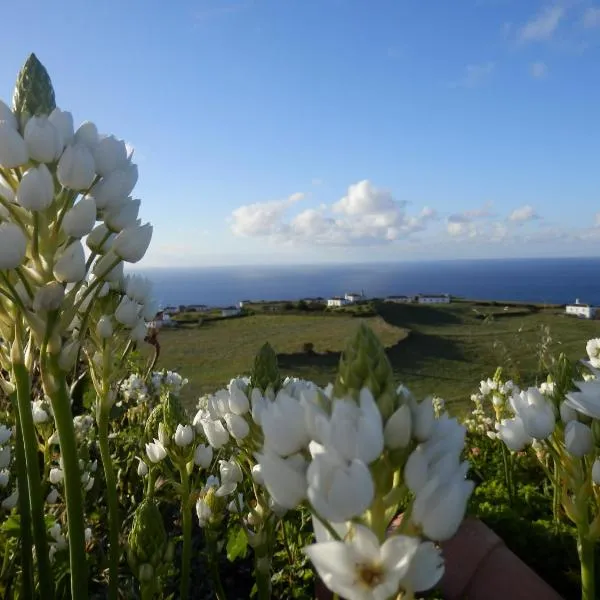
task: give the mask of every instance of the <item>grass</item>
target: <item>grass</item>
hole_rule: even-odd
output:
[[[257,349],[268,340],[279,354],[280,367],[284,373],[310,379],[324,385],[333,379],[341,350],[359,322],[364,320],[376,331],[386,348],[398,382],[406,383],[417,395],[438,394],[458,410],[467,405],[470,395],[478,386],[481,379],[492,375],[499,364],[505,367],[506,375],[524,384],[533,384],[542,377],[539,361],[539,348],[545,329],[549,327],[553,352],[565,352],[573,361],[585,355],[585,341],[600,334],[600,322],[580,320],[565,316],[560,308],[549,308],[527,305],[498,306],[461,302],[437,306],[376,304],[377,317],[360,319],[352,316],[302,315],[262,315],[205,323],[201,326],[161,332],[162,356],[160,366],[178,370],[191,380],[185,398],[187,405],[193,405],[200,394],[212,391],[225,384],[235,375],[248,373]],[[314,344],[315,354],[305,352],[302,346],[308,342]]]
[[[194,406],[198,397],[204,393],[212,392],[229,382],[232,377],[248,373],[252,367],[255,353],[268,340],[279,355],[280,366],[283,373],[311,379],[324,385],[333,378],[340,354],[350,336],[361,321],[367,322],[386,346],[395,346],[409,333],[402,328],[387,323],[380,317],[362,319],[346,316],[278,315],[260,315],[205,322],[200,326],[160,331],[161,355],[160,367],[177,370],[191,381],[185,389],[184,401],[189,406]],[[304,343],[313,343],[314,353],[304,352]]]

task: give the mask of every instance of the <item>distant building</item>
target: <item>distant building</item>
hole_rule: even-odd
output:
[[[354,303],[359,302],[364,299],[364,295],[361,293],[346,293],[344,298],[346,302],[351,304]]]
[[[420,304],[445,304],[450,303],[450,294],[435,294],[431,295],[427,294],[419,294],[417,297],[417,302]]]
[[[414,296],[406,296],[403,295],[399,296],[391,296],[387,297],[384,301],[386,302],[393,303],[398,303],[402,304],[407,303],[411,303],[415,301],[415,300]]]
[[[208,306],[203,304],[195,304],[191,305],[187,305],[184,309],[188,312],[205,312],[208,310]]]
[[[332,297],[327,300],[327,306],[330,307],[341,307],[347,305],[349,302],[343,297]]]
[[[567,305],[565,310],[566,314],[576,316],[580,318],[590,319],[594,319],[598,308],[587,304],[581,303],[579,299],[576,299],[575,304]]]
[[[230,307],[223,308],[221,311],[221,316],[224,317],[230,317],[239,315],[241,311],[239,307],[234,306],[230,306]]]

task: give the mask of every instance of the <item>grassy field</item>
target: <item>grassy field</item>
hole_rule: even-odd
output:
[[[525,383],[534,383],[540,376],[538,354],[544,328],[549,328],[554,352],[564,352],[572,359],[581,358],[585,352],[585,342],[591,337],[600,336],[600,322],[579,320],[564,316],[561,309],[523,306],[490,306],[461,302],[439,306],[377,304],[378,317],[362,319],[373,327],[385,345],[397,379],[421,395],[436,393],[455,405],[457,410],[464,406],[482,378],[492,375],[499,363],[506,367],[507,375]],[[159,366],[178,370],[191,380],[184,400],[192,406],[199,394],[214,390],[226,383],[232,376],[249,372],[255,351],[268,340],[278,352],[283,373],[311,379],[324,385],[333,378],[341,350],[361,319],[348,316],[260,315],[250,317],[205,323],[201,326],[161,332],[162,359]],[[315,354],[303,352],[303,344],[314,343]]]

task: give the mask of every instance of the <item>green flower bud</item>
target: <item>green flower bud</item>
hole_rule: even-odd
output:
[[[152,441],[153,439],[157,437],[159,425],[163,420],[164,408],[162,404],[158,404],[152,411],[149,416],[145,426],[145,436],[148,441]]]
[[[131,529],[128,540],[128,558],[132,569],[135,573],[146,563],[155,568],[159,566],[165,554],[167,543],[167,535],[165,530],[162,516],[153,498],[145,498],[138,506],[135,512]]]
[[[176,395],[169,393],[163,403],[163,422],[166,435],[171,441],[178,425],[187,423],[188,419],[179,399]]]
[[[26,121],[32,116],[49,115],[56,107],[55,95],[51,80],[48,73],[33,52],[28,58],[18,74],[13,96],[13,109],[19,118],[21,126],[24,127]]]
[[[278,366],[277,356],[271,345],[267,342],[260,349],[255,358],[253,370],[251,376],[250,386],[260,389],[263,393],[270,387],[276,394],[281,387],[282,379]]]
[[[393,370],[386,354],[385,349],[377,337],[368,326],[362,323],[342,354],[334,387],[334,397],[350,396],[357,398],[360,391],[364,386],[370,389],[376,401],[384,419],[389,418],[401,403],[395,389]]]

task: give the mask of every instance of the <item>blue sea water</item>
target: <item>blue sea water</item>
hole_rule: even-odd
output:
[[[379,297],[425,293],[446,293],[471,299],[557,303],[573,302],[577,298],[586,303],[600,303],[600,258],[566,258],[554,259],[472,260],[400,263],[337,265],[213,267],[186,269],[149,269],[139,270],[153,281],[157,300],[163,305],[204,304],[211,306],[231,305],[243,300],[295,300],[306,297],[324,297],[362,291],[369,297]]]

